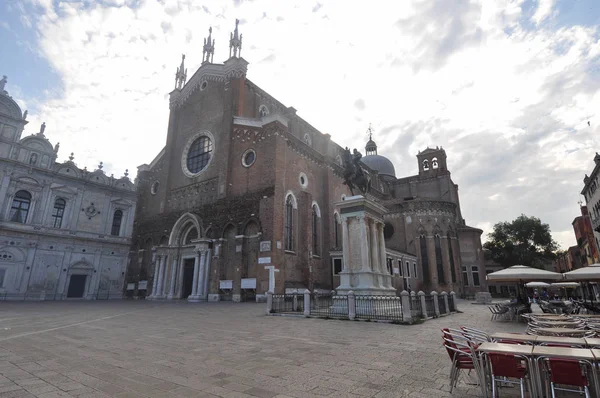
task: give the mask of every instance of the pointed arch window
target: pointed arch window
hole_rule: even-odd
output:
[[[31,201],[32,197],[30,193],[24,190],[19,190],[14,196],[10,212],[9,219],[10,221],[20,223],[26,223],[28,215],[30,209]]]
[[[456,283],[456,274],[454,258],[453,253],[451,234],[449,231],[448,236],[448,243],[449,253],[450,265],[451,273],[452,283]]]
[[[438,160],[435,156],[432,160],[432,167],[433,169],[437,169],[438,167]]]
[[[52,213],[53,228],[61,228],[64,215],[65,208],[66,206],[66,202],[65,200],[61,198],[57,198],[55,201],[54,206]]]
[[[123,215],[123,214],[122,210],[116,210],[114,213],[112,225],[111,230],[111,235],[115,236],[119,236],[120,234],[121,226]]]
[[[312,243],[313,255],[320,256],[320,246],[319,242],[320,236],[319,232],[320,226],[320,213],[318,208],[316,204],[312,205]]]
[[[423,275],[423,282],[430,282],[429,268],[429,264],[427,246],[427,239],[424,233],[420,237],[420,244],[421,260],[421,264]]]
[[[289,194],[286,200],[285,211],[285,250],[292,251],[294,247],[293,244],[293,237],[294,215],[294,211],[293,196]]]
[[[436,258],[436,262],[438,278],[438,282],[441,283],[445,283],[445,278],[443,266],[442,254],[441,243],[441,239],[440,237],[437,233],[434,238],[435,250]]]
[[[422,162],[423,166],[423,170],[425,170],[425,171],[429,170],[429,161],[426,159]]]

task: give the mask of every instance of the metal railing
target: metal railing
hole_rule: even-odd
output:
[[[399,321],[403,321],[403,317],[401,301],[401,297],[379,296],[356,296],[355,300],[356,306],[356,318],[359,319]]]
[[[296,313],[304,311],[304,298],[302,294],[273,294],[273,299],[271,313]]]
[[[310,315],[315,316],[329,318],[348,318],[349,314],[348,309],[348,296],[342,295],[339,296],[330,294],[317,294],[315,293],[311,295],[311,300]]]
[[[428,318],[429,317],[434,317],[435,315],[434,297],[431,295],[425,295],[426,313]]]
[[[410,297],[411,313],[411,317],[416,318],[421,317],[422,313],[422,309],[420,297],[415,295]]]
[[[454,300],[454,294],[450,294],[449,296],[448,294],[448,298],[449,312],[456,312],[456,308]]]
[[[446,303],[444,299],[444,296],[446,295],[438,295],[438,306],[440,314],[444,314],[448,313],[448,312],[446,308]]]
[[[46,293],[44,294],[39,292],[31,293],[9,293],[5,292],[0,294],[0,301],[25,301],[29,300],[34,301],[38,301],[42,300],[49,301],[62,300],[66,297],[61,293]]]

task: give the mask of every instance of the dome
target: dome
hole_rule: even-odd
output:
[[[367,166],[373,170],[377,171],[381,175],[391,176],[395,178],[395,170],[394,166],[390,160],[383,156],[377,155],[368,155],[361,158],[361,161]]]

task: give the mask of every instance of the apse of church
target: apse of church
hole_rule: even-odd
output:
[[[170,113],[165,145],[153,161],[138,168],[138,202],[127,281],[144,288],[153,299],[224,300],[261,300],[269,290],[276,292],[330,291],[339,285],[339,273],[343,267],[341,229],[344,220],[335,210],[335,204],[351,194],[343,179],[343,148],[298,116],[294,108],[283,105],[247,78],[248,62],[240,56],[243,38],[237,22],[230,38],[230,58],[223,63],[213,63],[215,44],[211,29],[203,47],[202,63],[195,73],[189,75],[185,64],[191,57],[183,57],[176,71],[175,89],[170,93]],[[370,198],[386,206],[386,257],[382,266],[392,274],[394,286],[400,289],[444,289],[462,291],[461,278],[455,277],[461,270],[460,230],[464,225],[460,212],[457,190],[447,170],[444,150],[435,153],[436,167],[420,170],[419,175],[397,179],[392,162],[378,154],[375,142],[370,139],[361,163],[371,182]],[[418,155],[430,161],[434,161],[427,150]],[[424,240],[423,253],[419,242],[422,235]]]

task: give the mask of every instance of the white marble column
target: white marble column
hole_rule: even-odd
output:
[[[370,249],[368,237],[368,233],[366,224],[364,216],[358,216],[358,220],[359,218],[360,238],[362,242],[367,242],[367,244],[362,247],[361,253],[362,271],[370,271],[369,250]]]
[[[378,240],[380,248],[379,247],[380,252],[384,257],[385,259],[386,255],[385,245],[384,230],[384,223],[378,223]],[[385,267],[385,275],[386,275],[383,279],[383,286],[388,288],[392,288],[391,277],[391,275],[387,271],[387,267]]]
[[[189,295],[188,300],[194,300],[194,302],[197,298],[198,281],[199,271],[200,261],[199,256],[200,258],[200,252],[197,252],[196,257],[195,255],[194,268],[193,275],[192,290],[190,296]]]
[[[157,295],[158,280],[160,272],[161,262],[162,261],[161,256],[156,256],[155,266],[153,279],[152,292],[152,297],[156,297]]]
[[[350,257],[349,232],[349,228],[348,225],[349,219],[345,217],[342,217],[342,243],[343,259],[349,259]],[[343,261],[342,268],[343,271],[347,271],[350,264],[350,261]]]
[[[169,293],[167,298],[168,300],[172,300],[174,298],[175,292],[176,283],[176,279],[178,256],[175,255],[171,262],[171,271],[169,289]]]
[[[369,220],[369,230],[371,246],[374,249],[371,251],[372,269],[376,274],[381,272],[380,254],[378,248],[378,241],[377,224],[375,220]],[[376,276],[373,279],[375,286],[380,286],[380,278]]]
[[[168,256],[164,254],[161,258],[157,287],[157,296],[162,298],[164,290],[164,284],[165,270]]]
[[[204,285],[206,262],[207,254],[207,250],[201,250],[199,254],[198,265],[199,263],[199,270],[198,275],[197,286],[194,290],[194,294],[198,297],[202,297],[204,294]]]

